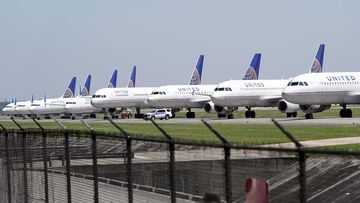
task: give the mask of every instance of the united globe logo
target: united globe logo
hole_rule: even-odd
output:
[[[68,88],[65,92],[63,97],[65,98],[69,98],[73,96],[73,94],[70,88]]]
[[[313,73],[314,73],[317,72],[315,73],[321,72],[321,66],[320,62],[316,59],[315,59],[312,66],[311,71]]]
[[[132,80],[129,80],[128,83],[128,87],[134,87],[134,84]]]
[[[88,96],[89,94],[88,90],[86,89],[88,88],[83,88],[81,92],[81,95],[84,96]]]
[[[246,80],[255,80],[257,79],[257,75],[255,69],[250,66],[245,75],[243,79]]]
[[[192,76],[190,84],[192,85],[196,85],[200,84],[201,80],[200,77],[199,72],[195,69]]]

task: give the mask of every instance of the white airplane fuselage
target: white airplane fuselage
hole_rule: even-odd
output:
[[[343,104],[360,104],[360,72],[328,72],[326,73],[319,73],[313,74],[309,73],[300,75],[292,79],[288,85],[283,91],[282,95],[287,101],[298,104],[303,105],[316,104],[320,105]],[[299,85],[301,81],[303,85]],[[307,85],[304,84],[306,81]]]
[[[276,106],[278,101],[282,99],[281,93],[286,86],[289,80],[232,80],[219,83],[214,92],[211,96],[213,103],[220,106],[237,107],[243,106],[256,107],[272,107]]]
[[[91,99],[91,103],[94,107],[101,108],[144,108],[149,107],[146,101],[147,97],[157,88],[153,87],[135,87],[131,88],[105,88],[97,90],[94,94]]]
[[[31,101],[25,101],[21,102],[17,102],[17,104],[15,108],[16,114],[21,115],[30,115],[32,114],[30,110],[31,104],[32,104]]]
[[[15,109],[15,104],[13,103],[11,103],[7,105],[2,109],[3,114],[8,115],[13,115],[17,114],[16,110]]]
[[[162,86],[153,91],[153,92],[147,99],[148,104],[152,107],[157,108],[202,108],[205,102],[207,102],[211,100],[209,95],[211,95],[215,89],[216,85],[170,85],[166,86]]]
[[[58,98],[56,99],[48,99],[47,98],[46,103],[42,100],[34,101],[30,108],[30,112],[33,114],[40,115],[59,114],[67,113],[65,111],[65,102],[71,98]]]
[[[101,109],[99,108],[93,107],[91,104],[91,96],[79,96],[74,98],[70,98],[66,101],[65,108],[65,112],[71,114],[77,114],[96,113],[101,111]]]

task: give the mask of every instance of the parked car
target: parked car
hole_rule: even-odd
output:
[[[144,114],[144,118],[145,120],[152,119],[152,120],[157,119],[161,119],[159,120],[165,119],[167,120],[172,117],[172,115],[171,110],[165,109],[156,109],[148,113]]]
[[[132,117],[132,113],[129,111],[122,111],[120,114],[121,118],[131,118]]]

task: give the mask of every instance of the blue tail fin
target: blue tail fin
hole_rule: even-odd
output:
[[[261,53],[256,53],[253,58],[251,63],[246,73],[243,78],[243,80],[257,80],[259,76],[259,72],[261,59]]]
[[[324,55],[325,44],[320,44],[320,45],[315,58],[313,62],[312,66],[310,70],[311,73],[315,73],[322,72],[323,65],[323,61]]]
[[[200,55],[200,56],[197,63],[196,67],[195,67],[190,80],[189,83],[189,85],[200,85],[201,83],[202,72],[204,57],[204,55]]]
[[[14,104],[16,107],[17,103],[17,100],[15,96],[14,100]]]
[[[73,77],[70,83],[63,96],[63,98],[70,98],[74,96],[75,94],[76,78],[77,77]]]
[[[117,79],[117,70],[114,70],[113,74],[111,78],[110,83],[109,82],[108,88],[115,88],[116,87]]]
[[[131,75],[128,82],[127,86],[128,88],[135,87],[136,83],[135,84],[136,80],[136,66],[134,66],[132,70]]]
[[[80,95],[83,96],[89,96],[90,91],[91,75],[88,75],[87,79],[86,80],[85,84],[81,91]]]
[[[34,96],[32,95],[31,99],[31,103],[35,102],[34,101]]]
[[[44,95],[43,100],[45,104],[46,102],[46,93],[44,93]]]

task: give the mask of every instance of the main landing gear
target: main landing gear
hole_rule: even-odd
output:
[[[291,117],[297,117],[297,112],[292,112],[290,113],[286,113],[286,115],[288,118]]]
[[[341,118],[351,118],[352,116],[352,110],[350,109],[346,109],[346,105],[342,105],[343,109],[341,109],[339,113]]]
[[[306,113],[305,116],[306,119],[313,119],[313,114],[311,113]]]
[[[191,111],[190,107],[188,110],[190,111],[186,113],[186,118],[195,118],[195,112],[191,112]]]
[[[253,111],[251,111],[251,107],[246,107],[246,109],[248,109],[245,113],[245,117],[248,118],[255,118],[255,112]]]

